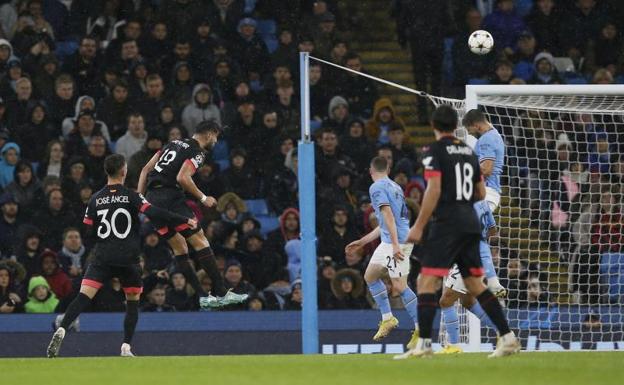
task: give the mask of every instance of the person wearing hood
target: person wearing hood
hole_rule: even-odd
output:
[[[236,194],[232,192],[227,192],[218,199],[216,209],[221,215],[221,222],[238,226],[247,210],[245,202]]]
[[[80,191],[81,185],[90,182],[85,159],[81,157],[74,156],[69,160],[67,169],[62,181],[62,189],[65,199],[73,204],[80,202]]]
[[[366,124],[365,130],[368,137],[373,143],[382,144],[387,144],[390,142],[389,131],[391,124],[396,122],[398,124],[405,127],[403,120],[397,115],[395,108],[391,100],[387,98],[381,98],[375,102],[373,114]]]
[[[139,113],[131,113],[127,119],[127,131],[117,142],[115,148],[115,152],[124,156],[127,161],[136,153],[142,149],[147,139],[148,135],[145,129],[145,124],[143,116]]]
[[[55,80],[60,74],[60,64],[56,56],[52,53],[41,55],[36,64],[36,67],[28,71],[34,75],[34,87],[38,92],[39,95],[45,100],[49,100],[54,94],[54,86]]]
[[[241,261],[245,275],[254,286],[259,289],[264,289],[269,283],[274,281],[277,277],[283,273],[284,267],[280,265],[280,257],[276,254],[267,252],[264,246],[265,240],[263,236],[259,230],[251,230],[243,237],[242,242],[243,255]]]
[[[553,56],[549,53],[543,52],[535,56],[534,62],[534,75],[530,78],[528,83],[533,84],[561,84],[562,82],[556,69]]]
[[[41,204],[37,201],[43,196],[41,185],[34,174],[33,166],[29,162],[21,161],[17,163],[14,172],[14,181],[6,187],[6,192],[10,193],[15,201],[22,209],[20,214],[27,218],[32,214],[34,209]]]
[[[0,188],[3,189],[7,187],[11,183],[14,181],[14,173],[15,167],[19,161],[21,152],[18,144],[11,142],[7,142],[0,150]]]
[[[192,102],[193,98],[194,80],[192,70],[188,62],[182,61],[176,63],[173,69],[171,84],[172,84],[168,98],[173,105],[176,111],[180,111]]]
[[[163,147],[163,141],[160,136],[153,132],[148,132],[147,137],[142,149],[132,155],[128,162],[128,173],[126,179],[126,186],[130,188],[136,188],[137,186],[141,170],[153,156],[158,151]]]
[[[0,264],[0,314],[19,313],[23,311],[24,306],[22,290],[16,279],[19,275],[21,271],[23,275],[23,268],[13,261],[2,261]]]
[[[124,130],[126,126],[126,118],[129,114],[131,110],[131,105],[129,95],[129,87],[127,83],[124,79],[120,79],[113,84],[111,93],[102,100],[97,108],[97,117],[108,127],[110,136],[112,141],[116,141],[124,134]]]
[[[373,147],[368,138],[364,133],[364,121],[358,118],[353,118],[348,121],[346,133],[339,138],[340,145],[344,153],[352,159],[356,166],[356,170],[358,174],[365,174],[368,168],[370,160],[373,154]]]
[[[88,148],[94,136],[102,136],[99,125],[97,125],[93,110],[87,110],[89,109],[80,111],[80,112],[77,118],[75,127],[69,134],[66,141],[66,147],[65,149],[68,156],[86,156],[88,153]]]
[[[136,100],[140,99],[144,96],[147,89],[146,81],[149,71],[147,62],[141,57],[132,60],[129,64],[128,75],[128,80],[130,96],[131,100]]]
[[[157,232],[153,225],[151,223],[147,222],[141,226],[140,233],[143,239],[143,244],[142,249],[144,257],[144,269],[151,273],[158,273],[159,271],[168,270],[173,261],[173,256],[170,249],[167,247],[166,242],[161,242]]]
[[[324,230],[319,238],[318,245],[318,254],[331,257],[335,263],[340,263],[344,262],[345,256],[345,249],[347,245],[359,238],[354,227],[351,223],[350,216],[350,211],[344,206],[336,205],[331,214],[331,218],[324,218],[328,226],[323,226]]]
[[[80,96],[76,102],[75,107],[75,113],[73,117],[68,117],[63,120],[62,127],[62,133],[65,138],[67,138],[76,125],[82,111],[88,110],[93,112],[94,119],[96,117],[95,112],[96,107],[94,98],[87,96]],[[108,128],[105,122],[96,119],[95,123],[100,133],[105,137],[107,141],[111,140]]]
[[[278,254],[281,258],[281,266],[286,266],[287,262],[287,256],[284,247],[289,240],[300,238],[300,215],[298,209],[290,207],[284,210],[279,219],[280,226],[279,228],[268,233],[265,245],[265,249],[269,252]]]
[[[335,96],[329,101],[328,112],[328,118],[323,121],[322,126],[331,128],[340,136],[345,135],[348,129],[347,125],[351,118],[349,108],[349,104],[346,99],[341,96]]]
[[[42,235],[38,228],[29,224],[25,224],[18,229],[13,258],[26,269],[26,274],[25,279],[27,280],[39,270],[37,264],[39,255],[43,249],[41,241]]]
[[[68,297],[72,294],[72,282],[68,275],[62,270],[58,260],[58,255],[51,250],[45,249],[39,257],[40,264],[39,269],[39,274],[45,278],[50,288],[57,298],[61,300]]]
[[[28,300],[24,307],[26,313],[54,313],[60,301],[58,299],[52,291],[49,284],[43,276],[35,276],[30,279],[28,286]]]
[[[212,29],[213,22],[211,17],[207,16],[202,16],[195,19],[194,23],[195,29],[194,33],[191,38],[191,46],[196,58],[198,66],[197,67],[200,73],[204,73],[203,78],[205,78],[210,74],[211,68],[214,58],[214,50],[218,43],[218,38]],[[204,82],[206,79],[202,79]]]
[[[0,75],[4,75],[6,70],[6,63],[13,58],[17,58],[14,56],[12,44],[6,39],[0,37]],[[2,23],[0,28],[4,28],[6,24]]]
[[[235,60],[240,64],[243,75],[250,75],[255,74],[259,78],[266,73],[270,60],[269,52],[263,40],[256,32],[257,22],[253,19],[248,17],[240,20],[237,28],[238,36],[232,39],[232,47],[231,52]]]
[[[237,33],[237,26],[239,21],[244,17],[245,11],[245,4],[243,1],[231,0],[214,0],[210,1],[206,1],[205,6],[207,9],[207,15],[210,15],[211,27],[214,33],[218,36],[225,39],[232,39],[236,37]]]
[[[208,196],[221,197],[225,192],[225,184],[221,175],[219,164],[213,161],[207,161],[199,168],[193,178],[198,188]]]
[[[203,121],[213,120],[220,125],[221,123],[221,115],[218,107],[213,102],[213,98],[212,91],[209,85],[204,83],[200,83],[195,86],[192,97],[193,100],[191,104],[184,108],[182,115],[182,122],[187,132],[193,132],[196,126]]]
[[[256,169],[249,165],[247,161],[247,154],[245,150],[240,148],[232,149],[230,160],[231,166],[221,174],[226,185],[226,191],[232,191],[243,199],[258,199],[260,195],[261,183],[261,179]]]
[[[59,134],[58,130],[48,121],[48,112],[45,104],[39,101],[33,101],[29,103],[28,112],[29,122],[18,128],[15,133],[15,140],[22,150],[21,158],[26,160],[39,163],[43,160],[42,157],[45,153],[46,146],[49,141],[53,139],[58,138]]]
[[[236,98],[236,88],[238,85],[239,78],[236,73],[236,68],[234,63],[226,57],[219,57],[215,60],[214,67],[214,77],[212,83],[214,87],[217,98],[217,104],[223,105],[225,103],[233,102]]]
[[[42,244],[46,247],[56,250],[62,248],[62,234],[64,229],[68,227],[76,226],[77,222],[72,212],[68,208],[61,190],[52,190],[46,196],[46,206],[42,208],[33,216],[32,223],[36,224],[43,234],[42,239]]]
[[[347,268],[337,272],[331,283],[331,288],[334,295],[330,299],[328,306],[331,309],[366,309],[370,307],[366,299],[364,293],[364,281],[360,273],[356,270]]]

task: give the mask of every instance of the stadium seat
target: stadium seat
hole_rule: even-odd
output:
[[[624,75],[620,75],[618,76],[614,79],[614,82],[617,84],[624,84]]]
[[[226,140],[219,140],[215,146],[214,146],[212,154],[214,159],[217,161],[224,160],[229,160],[229,148],[228,144]]]
[[[477,78],[471,78],[468,80],[468,84],[473,85],[489,85],[490,83],[491,82],[487,79]]]
[[[256,6],[257,0],[245,0],[244,13],[248,15],[252,14],[254,11]]]
[[[619,303],[624,301],[624,253],[606,253],[601,255],[600,272],[602,283],[608,285],[607,289],[607,293],[611,300]]]
[[[230,167],[230,163],[229,159],[223,159],[219,160],[215,160],[215,164],[216,162],[219,166],[221,172],[226,170]]]
[[[454,38],[445,38],[444,41],[444,53],[443,57],[442,70],[443,80],[445,84],[453,84],[454,76],[453,57],[452,53],[453,47],[455,40]]]
[[[257,25],[257,33],[260,35],[267,46],[268,50],[272,53],[277,49],[278,43],[276,36],[277,29],[277,25],[275,21],[271,19],[256,19]]]
[[[565,83],[568,84],[580,84],[580,85],[584,84],[588,84],[588,83],[587,79],[582,76],[575,76],[573,77],[564,77]]]
[[[261,233],[264,235],[278,228],[279,228],[280,224],[279,221],[279,217],[273,216],[257,216],[256,219],[260,222],[261,226]]]
[[[249,213],[255,216],[269,216],[269,211],[267,203],[265,199],[255,199],[253,200],[245,200],[246,205]]]
[[[56,42],[55,54],[57,58],[58,58],[60,62],[64,62],[65,59],[75,53],[79,46],[78,41],[69,40],[68,41]]]

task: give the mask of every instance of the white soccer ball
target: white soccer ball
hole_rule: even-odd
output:
[[[482,30],[477,30],[472,33],[469,38],[468,43],[470,50],[474,53],[480,55],[484,55],[490,52],[494,45],[494,40],[492,36],[488,31]]]

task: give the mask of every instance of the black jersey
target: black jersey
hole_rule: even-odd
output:
[[[471,148],[459,139],[452,137],[443,137],[426,149],[423,158],[423,164],[425,168],[425,179],[437,176],[441,176],[441,194],[437,205],[432,217],[432,222],[450,222],[463,229],[463,232],[479,232],[480,227],[473,206],[475,200],[474,193],[476,185],[482,179],[478,159]]]
[[[96,261],[104,264],[121,266],[139,263],[139,258],[141,241],[139,229],[141,225],[138,214],[143,213],[149,217],[164,218],[175,223],[181,224],[187,222],[187,218],[152,206],[143,196],[119,184],[106,186],[92,196],[86,210],[83,223],[91,227],[88,234],[96,239],[95,252]]]
[[[160,157],[153,170],[148,174],[147,181],[148,188],[157,187],[178,187],[177,180],[177,176],[184,163],[189,163],[195,170],[202,166],[206,158],[206,154],[195,139],[190,138],[182,140],[175,140],[169,143],[160,150]]]

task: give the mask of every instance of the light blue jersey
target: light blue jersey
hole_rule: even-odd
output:
[[[485,271],[486,278],[496,277],[496,273],[494,268],[490,246],[487,240],[488,238],[488,233],[491,228],[496,226],[495,220],[488,204],[485,200],[475,202],[473,206],[481,224],[481,231],[480,252],[481,261]]]
[[[403,190],[399,185],[387,177],[385,177],[375,182],[370,186],[369,191],[371,202],[374,208],[379,224],[381,231],[381,241],[389,244],[393,243],[387,226],[381,213],[381,207],[386,205],[390,206],[394,217],[397,230],[398,240],[401,244],[405,243],[409,230],[409,226],[408,211],[405,202]]]
[[[492,160],[494,163],[492,174],[485,179],[485,185],[495,190],[500,194],[501,190],[500,177],[503,171],[505,152],[505,145],[501,136],[495,128],[492,128],[481,136],[476,143],[475,151],[480,162],[487,160]]]

